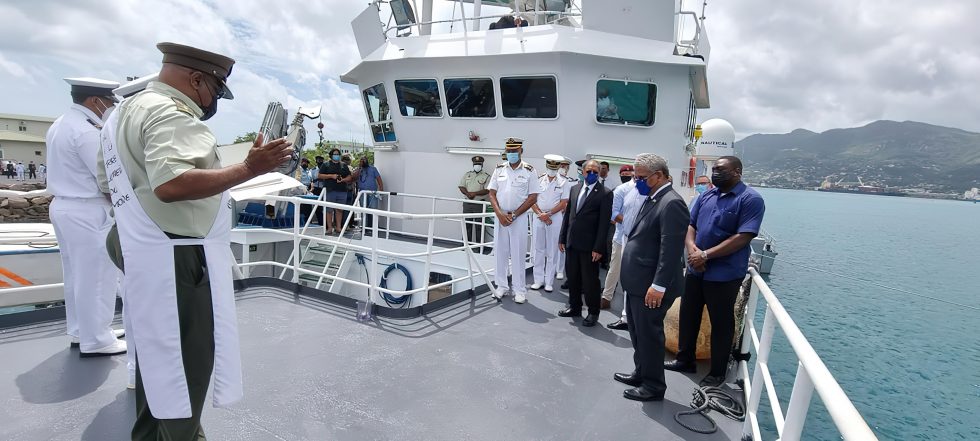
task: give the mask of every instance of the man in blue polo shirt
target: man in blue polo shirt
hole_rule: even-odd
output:
[[[675,361],[665,363],[665,369],[692,373],[696,371],[695,354],[703,307],[707,307],[712,328],[711,343],[711,371],[701,382],[702,386],[717,386],[723,383],[734,336],[734,307],[742,281],[747,272],[751,241],[759,232],[765,210],[764,201],[756,191],[741,182],[742,162],[735,156],[724,156],[717,160],[712,169],[711,183],[715,186],[699,196],[691,209],[691,219],[686,240],[688,263],[685,287],[679,313],[679,351]]]

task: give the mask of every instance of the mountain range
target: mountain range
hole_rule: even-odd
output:
[[[907,189],[919,188],[934,192],[961,192],[980,186],[980,133],[910,121],[901,122],[880,120],[861,127],[830,130],[820,133],[799,129],[783,134],[755,134],[736,142],[736,150],[742,157],[745,167],[744,179],[751,183],[794,188],[810,188],[818,186],[825,180],[851,182],[861,181],[866,184]]]

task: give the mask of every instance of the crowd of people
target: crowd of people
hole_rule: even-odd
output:
[[[596,326],[600,310],[610,308],[618,286],[625,295],[620,319],[607,325],[611,329],[628,330],[634,350],[634,371],[614,374],[614,379],[632,387],[624,391],[624,398],[641,401],[662,400],[667,387],[663,370],[695,373],[695,350],[703,309],[706,305],[711,323],[711,370],[699,383],[714,386],[723,384],[734,337],[736,298],[748,268],[751,241],[759,232],[765,208],[760,194],[741,182],[742,164],[736,156],[722,156],[713,165],[710,176],[698,176],[695,186],[697,197],[688,202],[675,190],[666,159],[646,152],[619,168],[620,182],[606,184],[611,164],[594,160],[578,160],[580,180],[566,176],[571,160],[557,155],[544,155],[547,172],[539,175],[533,166],[523,160],[523,140],[509,137],[505,144],[504,160],[489,174],[483,172],[483,157],[473,157],[474,169],[464,175],[459,190],[472,201],[486,193],[495,217],[493,248],[496,263],[492,296],[499,301],[511,294],[518,305],[528,301],[528,289],[553,292],[555,280],[565,278],[569,301],[556,315],[581,320],[581,327]],[[665,361],[663,320],[669,307],[680,298],[679,351],[675,360]],[[524,278],[530,218],[533,249],[533,283],[528,287]],[[467,241],[482,242],[480,232],[467,230]],[[480,212],[479,208],[463,206],[466,212]],[[603,282],[600,276],[602,268],[608,269]]]
[[[351,205],[355,203],[359,193],[364,192],[361,196],[360,206],[377,209],[382,196],[378,192],[384,192],[384,183],[380,172],[372,163],[368,154],[362,154],[357,160],[357,166],[353,165],[354,157],[349,153],[342,153],[339,148],[331,148],[328,153],[329,160],[320,155],[314,156],[315,164],[311,165],[308,158],[302,158],[297,173],[298,179],[305,187],[305,191],[321,198],[325,201],[340,204]],[[339,235],[350,213],[345,209],[316,209],[315,222],[326,227],[327,235]],[[358,225],[357,220],[351,220],[351,225],[356,228],[362,227],[370,229],[373,225],[373,215],[366,214],[362,220],[363,224]],[[314,210],[313,205],[302,205],[301,212],[304,223]]]
[[[7,179],[14,179],[19,181],[39,179],[43,182],[46,178],[46,168],[45,164],[36,164],[32,161],[25,165],[22,160],[16,162],[12,161],[3,161],[0,165],[0,169]]]

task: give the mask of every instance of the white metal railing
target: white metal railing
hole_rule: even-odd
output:
[[[474,202],[461,199],[399,193],[361,191],[359,198],[367,194],[387,195],[387,204],[390,209],[390,196],[430,199],[431,213],[407,213],[367,208],[359,204],[349,205],[294,197],[266,196],[266,200],[293,204],[294,222],[292,230],[265,230],[270,233],[292,238],[294,246],[290,258],[284,263],[273,261],[258,261],[239,265],[239,267],[270,266],[281,269],[280,278],[286,278],[286,271],[292,271],[291,281],[297,284],[300,273],[318,277],[318,288],[324,279],[370,289],[366,302],[370,305],[373,297],[382,293],[397,296],[411,295],[469,280],[471,290],[476,288],[475,278],[482,277],[487,286],[492,286],[488,275],[493,273],[494,269],[485,269],[475,256],[473,249],[492,245],[488,242],[469,243],[465,229],[467,223],[487,228],[486,218],[490,213],[436,213],[436,201],[459,202]],[[428,277],[424,277],[422,286],[408,290],[381,289],[377,265],[370,265],[367,283],[327,272],[333,257],[339,250],[360,252],[370,256],[370,262],[378,262],[379,257],[392,258],[424,258],[423,275],[429,274],[432,264],[432,256],[462,251],[466,253],[466,275],[431,285]],[[301,222],[300,209],[301,205],[313,205],[316,210],[326,208],[352,212],[338,237],[324,237],[305,234],[314,215],[308,216],[305,222]],[[383,249],[379,240],[382,233],[386,236],[390,233],[425,239],[425,252],[404,253]],[[330,256],[321,272],[302,268],[301,243],[304,239],[308,241],[304,253],[315,244],[331,246]],[[362,244],[356,244],[344,235],[350,219],[354,214],[375,216],[372,226],[364,229],[372,233],[372,240],[362,240]],[[385,227],[380,227],[383,220],[422,221],[427,225],[427,235],[404,231],[393,231],[388,228],[389,222],[384,222]],[[449,222],[458,223],[460,230],[460,238],[448,238],[435,235],[436,222]],[[454,247],[433,247],[436,239],[462,244]]]
[[[528,17],[533,18],[534,22],[528,25],[535,25],[552,24],[569,17],[582,17],[581,11],[577,12],[551,11],[526,11],[503,14],[482,15],[471,17],[466,17],[464,11],[460,11],[462,16],[439,20],[419,21],[403,24],[392,24],[390,19],[383,32],[386,38],[392,30],[399,30],[408,27],[415,27],[419,28],[419,35],[424,35],[420,28],[424,26],[430,26],[434,24],[455,23],[461,23],[460,28],[464,34],[469,30],[465,27],[467,22],[478,21],[485,19],[497,19],[505,17],[519,17],[523,18]],[[545,22],[541,22],[537,19],[544,17],[549,20]],[[452,27],[450,33],[455,33],[455,27]]]
[[[678,32],[676,44],[679,47],[690,49],[693,54],[699,54],[700,50],[700,42],[702,34],[702,23],[696,12],[690,11],[682,11],[677,12],[678,17],[688,16],[692,16],[695,24],[695,32],[692,38],[687,40],[683,39],[681,33],[682,31]],[[683,29],[683,20],[680,25],[680,28]]]
[[[754,372],[750,383],[747,361],[739,361],[738,374],[744,381],[744,389],[746,404],[746,417],[743,429],[743,438],[750,437],[754,440],[762,440],[758,414],[762,391],[766,391],[780,441],[795,441],[800,439],[813,392],[816,391],[844,440],[876,440],[877,438],[813,348],[763,279],[754,268],[750,268],[751,288],[746,310],[740,352],[749,354],[752,349],[756,354]],[[777,327],[782,330],[799,361],[798,367],[787,410],[784,415],[768,367],[774,335]],[[766,302],[766,310],[760,337],[755,324],[755,315],[760,293]]]

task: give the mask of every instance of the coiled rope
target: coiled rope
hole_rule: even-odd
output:
[[[713,386],[706,386],[696,389],[693,395],[691,404],[692,410],[682,411],[675,414],[674,419],[681,426],[696,433],[709,434],[716,432],[718,427],[714,419],[707,414],[711,409],[731,419],[738,421],[744,421],[745,409],[742,403],[722,388]],[[681,417],[687,415],[700,415],[710,423],[709,428],[705,429],[690,425],[682,421]]]

